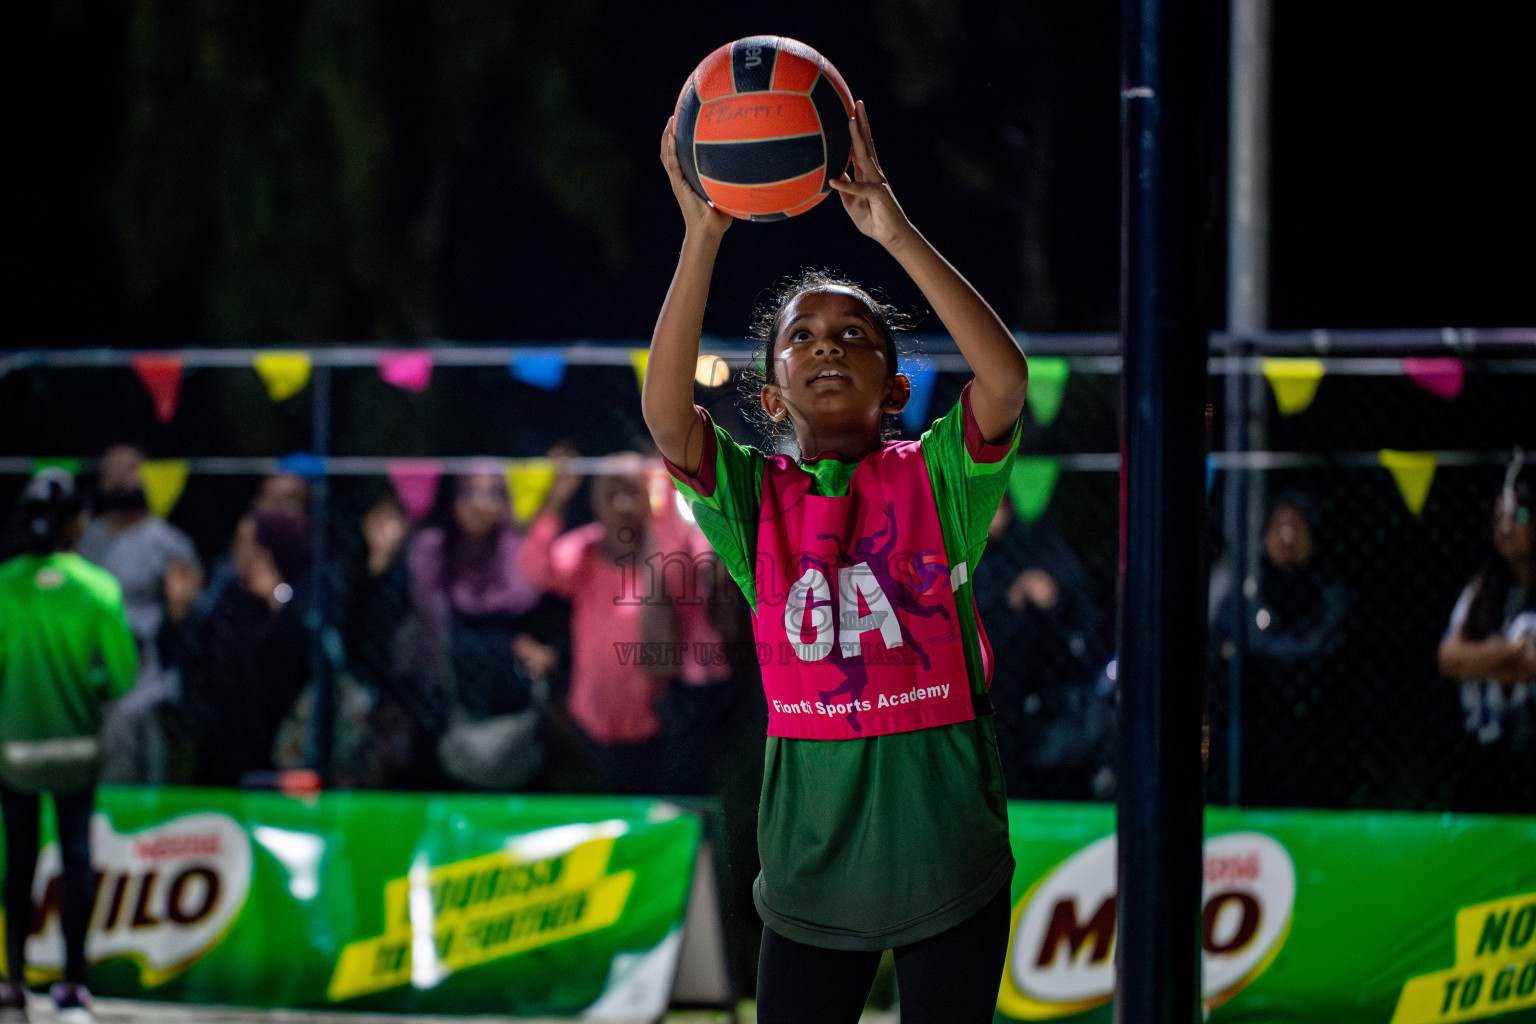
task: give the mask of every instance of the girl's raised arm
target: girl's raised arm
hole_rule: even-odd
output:
[[[709,204],[695,192],[684,177],[677,157],[673,123],[670,118],[661,140],[661,157],[685,220],[686,231],[678,263],[653,334],[642,395],[643,415],[657,448],[671,462],[689,474],[697,474],[703,449],[703,423],[693,403],[693,382],[709,286],[720,241],[732,218]]]
[[[876,158],[864,103],[859,101],[852,127],[855,177],[830,182],[840,192],[844,207],[860,231],[881,243],[905,269],[949,331],[975,374],[970,393],[972,413],[986,440],[996,443],[1008,437],[1023,408],[1028,377],[1026,359],[1009,331],[989,305],[911,224],[897,203]]]

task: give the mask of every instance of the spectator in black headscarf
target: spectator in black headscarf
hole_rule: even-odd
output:
[[[1276,497],[1265,529],[1257,592],[1243,606],[1241,645],[1234,639],[1241,591],[1235,587],[1225,595],[1211,624],[1211,649],[1220,687],[1231,679],[1231,661],[1242,647],[1242,760],[1240,802],[1246,805],[1330,807],[1346,803],[1351,774],[1344,759],[1353,728],[1344,680],[1339,678],[1336,654],[1344,644],[1351,599],[1329,560],[1319,508],[1307,494],[1289,489]],[[1212,719],[1212,747],[1226,747],[1226,720],[1220,713]]]
[[[195,780],[201,784],[235,786],[249,773],[273,770],[272,749],[279,726],[310,677],[311,644],[305,614],[309,606],[312,551],[308,520],[286,511],[265,510],[241,519],[232,548],[239,585],[227,588],[206,615],[165,631],[162,642],[168,657],[184,665],[186,714],[195,734]]]
[[[995,656],[991,688],[998,742],[1009,797],[1019,799],[1087,800],[1104,794],[1099,776],[1111,760],[1113,706],[1094,684],[1108,657],[1099,633],[1103,617],[1092,599],[1087,572],[1053,523],[1043,518],[1027,524],[1015,518],[1010,499],[1005,496],[989,528],[987,553],[973,582],[976,603]]]

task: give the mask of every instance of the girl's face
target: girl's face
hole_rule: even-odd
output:
[[[1527,506],[1517,505],[1512,509],[1506,507],[1501,499],[1495,503],[1493,525],[1493,542],[1496,552],[1510,565],[1529,564],[1532,558],[1533,542],[1533,533],[1536,529],[1532,522],[1531,510]]]
[[[467,536],[478,539],[489,536],[501,527],[506,515],[506,494],[504,481],[493,475],[475,475],[462,478],[458,481],[453,513],[457,526]]]
[[[804,450],[807,430],[815,435],[840,436],[865,432],[878,439],[882,414],[901,410],[909,389],[905,378],[895,376],[886,342],[863,299],[844,289],[828,289],[802,293],[791,300],[782,311],[772,350],[771,381],[762,391],[763,408],[776,420],[790,417],[801,437]],[[812,446],[805,454],[817,454],[820,449]]]

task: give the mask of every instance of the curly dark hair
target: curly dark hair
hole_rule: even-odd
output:
[[[781,327],[784,312],[794,300],[807,293],[836,290],[851,293],[866,305],[873,325],[886,347],[888,374],[893,377],[897,372],[898,357],[910,346],[897,344],[895,333],[912,330],[916,319],[902,311],[879,290],[868,289],[836,272],[822,268],[806,267],[777,281],[761,295],[751,317],[747,336],[755,343],[746,367],[739,377],[739,389],[745,418],[757,425],[768,441],[776,445],[795,437],[790,419],[773,421],[762,407],[760,397],[763,386],[778,385],[774,377],[773,345]],[[882,441],[898,434],[894,416],[887,415],[882,430]]]

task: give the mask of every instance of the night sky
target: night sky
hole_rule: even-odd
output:
[[[689,70],[717,44],[764,31],[798,37],[826,53],[869,108],[884,169],[913,220],[1018,329],[1114,330],[1118,305],[1119,165],[1119,5],[1092,0],[907,2],[776,5],[740,15],[729,4],[576,3],[562,16],[533,4],[510,4],[521,39],[548,39],[546,51],[489,73],[455,145],[436,249],[424,273],[430,316],[419,320],[415,336],[490,340],[647,337],[665,289],[683,229],[656,156],[660,131]],[[1349,3],[1285,0],[1275,3],[1272,324],[1277,327],[1513,326],[1534,324],[1531,185],[1530,37],[1518,4]],[[218,246],[216,223],[187,232],[179,272],[135,292],[121,239],[125,126],[131,114],[123,70],[133,4],[57,3],[20,8],[11,105],[16,118],[13,293],[23,314],[7,346],[273,344],[296,340],[269,326],[218,328],[198,272]],[[783,224],[737,224],[724,241],[706,331],[740,337],[756,294],[776,277],[807,264],[832,266],[920,308],[892,261],[853,230],[834,199]],[[380,87],[396,128],[386,157],[393,204],[407,212],[424,171],[413,143],[449,116],[420,94],[418,5],[379,3]],[[600,141],[612,214],[596,224],[537,181],[534,134],[519,135],[516,111],[535,108],[546,69],[559,68],[573,125]],[[407,321],[381,313],[391,285],[371,279],[350,289],[311,329],[330,340],[412,340]],[[1223,227],[1225,5],[1214,3],[1209,80],[1212,280],[1219,283]],[[272,50],[287,47],[281,15],[303,5],[273,4]],[[167,176],[195,181],[198,167],[176,166]],[[1212,292],[1211,324],[1222,324],[1219,287]]]

